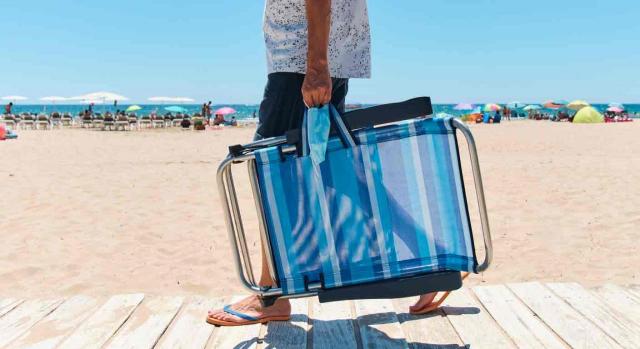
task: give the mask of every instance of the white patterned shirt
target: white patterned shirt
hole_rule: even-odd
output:
[[[369,78],[371,74],[371,65],[370,52],[371,42],[366,0],[332,0],[331,21],[328,56],[331,76],[335,78]],[[267,51],[267,57],[268,73],[279,72],[286,72],[305,73],[308,43],[307,36],[307,25],[305,0],[266,0],[264,23],[263,27]]]

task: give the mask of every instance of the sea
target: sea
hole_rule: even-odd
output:
[[[16,104],[13,108],[13,113],[17,114],[25,112],[32,113],[50,113],[54,111],[62,113],[67,112],[75,116],[80,112],[86,109],[88,105],[57,104],[41,105]],[[234,116],[238,119],[252,118],[258,116],[259,104],[221,104],[212,106],[212,110],[214,111],[222,107],[231,107],[237,112]],[[458,111],[454,109],[455,104],[433,104],[434,115],[438,113],[445,113],[456,116],[460,116],[468,113],[468,111]],[[140,115],[148,114],[154,111],[162,114],[168,105],[152,104],[139,104],[142,109],[136,113]],[[124,110],[130,105],[117,105],[119,106],[107,105],[96,105],[93,107],[95,112],[103,113],[108,111],[113,112],[117,110]],[[640,104],[625,104],[624,107],[632,115],[640,118]],[[185,108],[189,114],[199,113],[201,109],[201,105],[197,104],[186,104],[178,106]],[[608,108],[608,104],[593,104],[592,106],[601,112],[603,112]],[[375,104],[363,104],[359,105],[350,105],[351,108],[356,108],[373,106]],[[541,109],[542,112],[554,113],[554,110],[546,109]],[[483,106],[482,102],[475,105]]]

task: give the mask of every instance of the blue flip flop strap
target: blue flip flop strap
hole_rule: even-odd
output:
[[[255,317],[242,313],[239,312],[232,309],[231,309],[230,305],[223,306],[223,310],[227,313],[248,321],[258,321],[259,319]]]

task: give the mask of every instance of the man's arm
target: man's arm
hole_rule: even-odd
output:
[[[302,89],[303,98],[305,103],[308,107],[314,107],[326,104],[330,102],[332,93],[332,82],[329,71],[328,60],[328,51],[331,16],[331,0],[306,0],[306,13],[308,25],[308,45],[306,74]]]

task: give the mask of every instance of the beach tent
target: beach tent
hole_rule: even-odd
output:
[[[573,123],[600,123],[604,122],[604,118],[602,114],[600,114],[595,108],[588,106],[590,107],[584,107],[579,110],[574,117]]]

